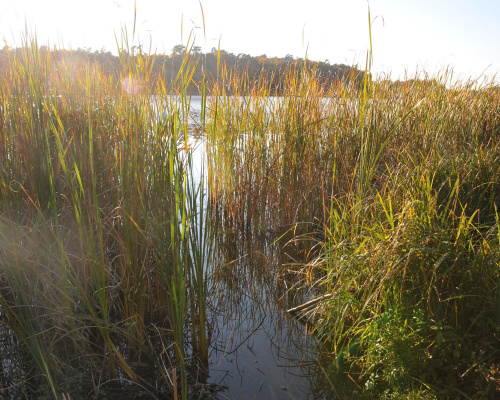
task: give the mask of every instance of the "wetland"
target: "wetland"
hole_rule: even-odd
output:
[[[493,398],[500,392],[500,217],[500,92],[493,82],[480,86],[475,81],[453,81],[446,70],[431,77],[395,82],[352,71],[327,82],[318,67],[302,61],[291,62],[279,78],[263,74],[257,80],[222,63],[216,77],[203,75],[201,82],[192,80],[197,66],[204,59],[186,54],[176,78],[151,73],[155,57],[122,53],[118,69],[111,74],[94,59],[70,58],[39,49],[35,40],[27,40],[22,49],[2,59],[0,89],[0,394],[7,399],[256,399],[402,399]],[[194,84],[198,95],[189,95]]]

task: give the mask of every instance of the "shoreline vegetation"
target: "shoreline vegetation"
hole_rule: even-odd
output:
[[[291,297],[298,290],[309,292],[309,302],[286,305],[320,342],[323,351],[311,384],[318,393],[344,399],[492,399],[500,393],[500,89],[493,84],[479,86],[475,81],[453,81],[449,69],[425,78],[393,83],[345,66],[339,68],[303,61],[286,64],[266,58],[263,64],[241,61],[242,68],[232,68],[234,56],[219,51],[203,56],[182,48],[173,65],[138,51],[121,50],[120,57],[39,48],[35,38],[28,38],[21,48],[0,53],[0,353],[5,362],[0,369],[0,387],[6,396],[30,398],[217,398],[206,383],[211,330],[207,310],[212,278],[233,270],[217,264],[217,242],[227,240],[224,231],[229,225],[237,241],[246,236],[303,249],[304,261],[292,259],[280,269]],[[190,94],[200,94],[202,107],[197,133],[207,154],[206,176],[195,184],[190,140]]]

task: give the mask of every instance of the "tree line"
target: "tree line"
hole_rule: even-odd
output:
[[[247,54],[234,54],[227,51],[214,48],[209,52],[203,53],[201,47],[195,46],[187,48],[183,45],[177,45],[173,47],[170,54],[149,54],[143,52],[141,46],[134,46],[129,49],[120,49],[118,56],[104,49],[98,50],[93,50],[89,48],[80,48],[73,50],[50,48],[46,46],[37,47],[33,42],[30,47],[13,48],[5,46],[0,51],[0,70],[5,70],[10,60],[16,58],[22,62],[26,57],[25,51],[36,52],[43,60],[50,59],[52,63],[62,61],[84,67],[91,64],[98,67],[105,73],[115,78],[117,82],[121,82],[125,76],[136,75],[150,82],[156,82],[160,76],[167,85],[173,85],[181,70],[189,66],[191,78],[188,89],[191,94],[196,94],[204,78],[209,90],[222,72],[227,76],[234,74],[244,75],[249,83],[256,82],[264,77],[271,90],[272,94],[279,94],[283,81],[283,76],[292,70],[302,70],[306,68],[321,78],[323,83],[328,86],[341,79],[354,79],[361,84],[364,72],[353,66],[342,64],[330,64],[327,60],[323,62],[299,58],[288,55],[284,57],[269,57],[265,54],[254,56]]]

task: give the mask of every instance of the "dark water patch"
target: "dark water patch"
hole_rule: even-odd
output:
[[[224,398],[245,399],[296,399],[321,398],[321,394],[316,392],[311,384],[310,370],[317,362],[317,342],[307,329],[288,314],[286,310],[301,300],[301,294],[289,289],[295,284],[289,276],[286,284],[284,264],[300,257],[292,246],[283,246],[283,242],[275,242],[270,235],[251,235],[251,230],[244,232],[228,228],[218,244],[220,250],[213,282],[211,304],[212,330],[209,381],[228,388],[223,392]],[[308,294],[302,293],[304,299]]]

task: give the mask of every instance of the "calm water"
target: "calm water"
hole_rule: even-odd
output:
[[[305,375],[314,358],[312,349],[314,344],[304,327],[288,317],[285,310],[291,303],[286,288],[278,282],[279,267],[277,260],[284,257],[278,249],[261,242],[244,243],[239,241],[236,245],[242,247],[239,252],[246,254],[229,265],[222,265],[220,273],[215,275],[211,304],[213,308],[212,317],[213,331],[210,358],[210,382],[227,386],[226,397],[238,399],[301,399],[312,398],[309,380]]]

